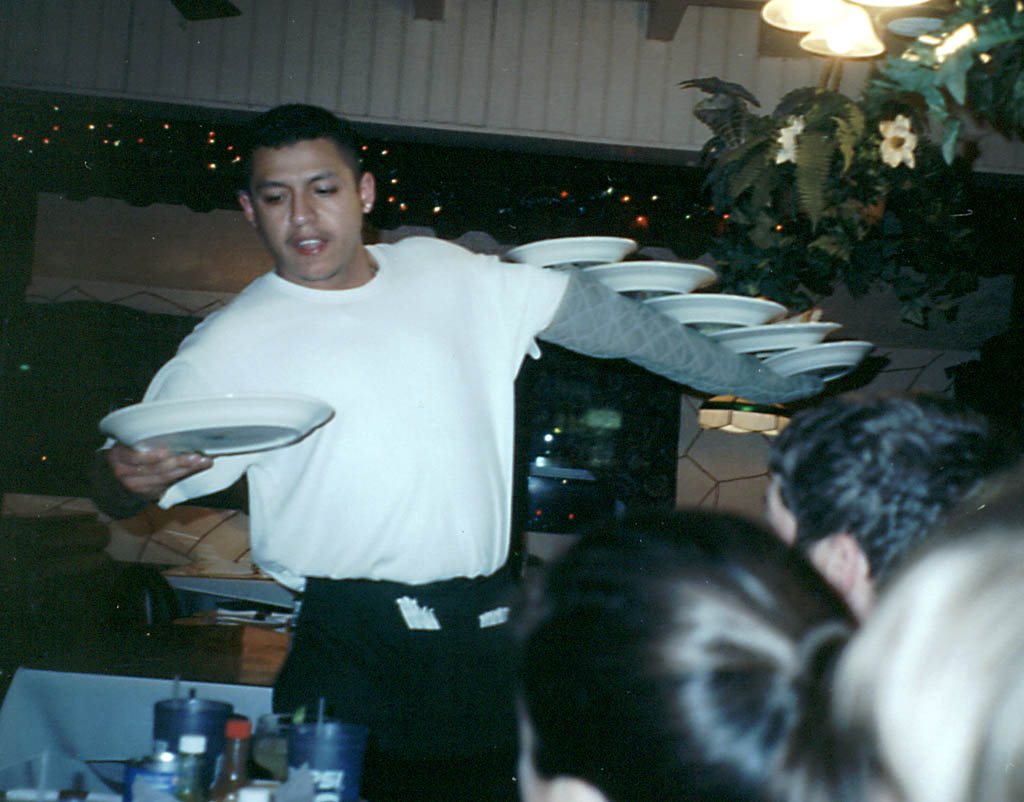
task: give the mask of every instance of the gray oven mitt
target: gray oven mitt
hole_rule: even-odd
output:
[[[767,368],[753,356],[737,354],[718,343],[644,304],[619,294],[580,270],[574,269],[560,305],[548,327],[538,334],[539,338],[594,357],[627,359],[653,372],[700,391],[715,394],[731,394],[756,403],[780,403],[807,397],[821,392],[824,383],[817,377],[809,375],[785,377]]]

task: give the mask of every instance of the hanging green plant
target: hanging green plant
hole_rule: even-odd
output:
[[[947,163],[952,163],[962,132],[962,111],[988,123],[1007,138],[1021,138],[1024,134],[1024,5],[1018,0],[959,0],[957,7],[936,30],[916,39],[900,54],[889,57],[873,75],[865,92],[865,103],[874,108],[884,105],[895,95],[913,94],[923,99],[933,120],[942,127],[942,150]]]
[[[956,300],[977,287],[977,276],[966,264],[966,229],[956,216],[967,170],[962,164],[948,165],[937,148],[917,132],[924,130],[923,109],[907,105],[880,105],[875,112],[837,92],[805,87],[786,94],[771,114],[759,115],[750,110],[760,102],[742,86],[713,78],[684,81],[682,87],[699,89],[708,96],[697,101],[694,114],[713,132],[702,153],[711,200],[725,224],[710,249],[720,271],[723,291],[771,297],[794,308],[804,308],[842,283],[856,296],[883,284],[895,290],[906,320],[925,326],[931,309],[955,315]]]

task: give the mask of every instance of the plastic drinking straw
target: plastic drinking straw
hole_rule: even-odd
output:
[[[320,695],[318,702],[317,727],[316,726],[317,735],[319,736],[324,718],[325,706],[325,698]]]
[[[38,788],[38,802],[44,802],[46,798],[46,776],[48,772],[49,752],[49,748],[44,748],[41,753],[40,758],[39,783]]]
[[[180,695],[180,674],[174,676],[172,688],[172,699],[177,700]]]

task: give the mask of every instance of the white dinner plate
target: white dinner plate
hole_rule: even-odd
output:
[[[582,267],[619,261],[637,248],[637,243],[632,239],[604,236],[585,236],[548,239],[522,245],[511,249],[504,254],[504,260],[548,267],[555,266],[573,266]]]
[[[763,365],[785,376],[809,373],[815,373],[824,381],[836,379],[852,370],[867,354],[873,347],[872,343],[864,341],[835,341],[792,350],[764,359]]]
[[[896,35],[908,38],[914,38],[934,31],[943,26],[943,19],[931,16],[908,16],[892,20],[886,24],[886,28]]]
[[[841,324],[830,322],[811,322],[807,323],[781,323],[735,328],[711,333],[707,335],[717,340],[724,346],[737,353],[750,353],[761,354],[804,347],[819,343],[830,333],[841,328]]]
[[[705,266],[691,263],[660,261],[626,261],[587,267],[584,272],[599,280],[610,288],[619,292],[641,291],[648,292],[655,291],[684,294],[712,283],[718,278],[715,271]]]
[[[786,313],[786,307],[773,301],[745,296],[714,293],[699,293],[695,294],[670,295],[644,300],[648,305],[684,324],[693,326],[704,334],[740,326],[758,326],[780,317]]]
[[[100,430],[137,450],[167,448],[176,453],[200,452],[209,456],[267,450],[293,444],[333,417],[333,409],[323,401],[306,396],[286,394],[238,394],[140,403],[112,412],[100,421]]]

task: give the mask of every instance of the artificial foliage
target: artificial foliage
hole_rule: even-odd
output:
[[[886,59],[873,76],[865,92],[865,103],[874,108],[884,105],[894,96],[917,99],[926,105],[928,114],[941,127],[943,154],[951,164],[962,137],[964,117],[968,115],[989,125],[1007,138],[1020,138],[1024,133],[1024,4],[1017,0],[959,0],[955,9],[935,31],[914,40],[905,51]]]
[[[843,283],[854,296],[888,285],[900,301],[904,319],[924,326],[932,310],[954,315],[957,299],[977,287],[977,276],[967,256],[967,230],[960,218],[967,166],[946,163],[938,147],[919,134],[925,128],[920,110],[911,104],[877,103],[873,107],[819,87],[794,90],[782,98],[773,112],[761,116],[750,109],[761,105],[744,87],[713,78],[685,81],[681,85],[707,94],[695,104],[695,115],[713,131],[702,153],[711,200],[726,221],[711,245],[724,291],[772,298],[800,310]]]

